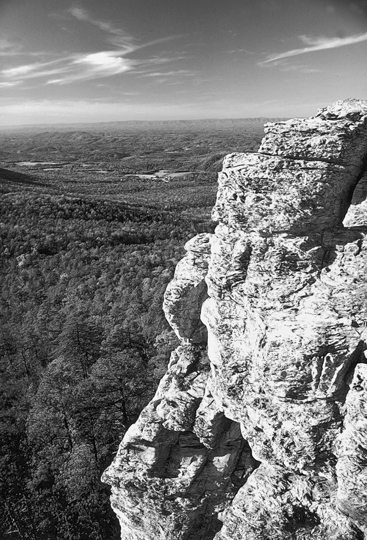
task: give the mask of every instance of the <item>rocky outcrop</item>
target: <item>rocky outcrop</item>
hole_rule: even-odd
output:
[[[112,486],[112,504],[120,520],[123,540],[204,540],[363,539],[367,532],[367,361],[365,356],[367,312],[367,221],[364,201],[367,161],[367,102],[347,99],[320,110],[315,117],[268,124],[258,153],[232,154],[224,159],[213,218],[219,222],[214,235],[199,235],[186,245],[187,255],[179,264],[165,297],[165,315],[181,341],[151,402],[125,436],[114,461],[102,478]]]

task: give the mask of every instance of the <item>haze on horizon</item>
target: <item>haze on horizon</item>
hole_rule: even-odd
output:
[[[308,116],[314,114],[319,107],[350,96],[367,100],[367,0],[229,0],[225,3],[219,0],[107,0],[102,3],[96,0],[0,0],[0,125],[12,125],[144,120],[175,120],[186,119]]]

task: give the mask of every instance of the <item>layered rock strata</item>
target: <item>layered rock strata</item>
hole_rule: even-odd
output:
[[[365,208],[367,149],[367,101],[345,100],[320,110],[315,117],[268,124],[258,153],[232,154],[224,159],[213,217],[218,223],[214,235],[201,234],[186,244],[187,254],[177,267],[175,276],[166,293],[164,307],[167,319],[181,341],[172,358],[155,396],[125,436],[114,461],[102,478],[112,486],[112,505],[120,520],[123,540],[254,540],[313,539],[358,540],[367,535],[367,381],[366,338],[367,308],[367,215]]]

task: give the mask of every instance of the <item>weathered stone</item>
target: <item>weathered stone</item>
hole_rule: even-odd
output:
[[[345,429],[339,438],[337,450],[338,459],[337,468],[338,480],[337,505],[345,515],[351,518],[359,527],[367,535],[367,364],[357,364],[353,379],[347,398],[347,413],[344,425]]]
[[[205,281],[210,254],[209,234],[204,233],[197,236],[186,243],[185,247],[187,254],[178,264],[176,268],[174,278],[167,288],[165,294],[163,309],[167,320],[179,338],[188,341],[195,343],[206,343],[207,336],[205,328],[200,319],[201,305],[207,295],[207,289]]]
[[[362,226],[367,227],[367,170],[357,185],[352,198],[351,204],[345,217],[343,223],[344,227]]]
[[[198,235],[186,245],[188,253],[178,266],[165,295],[165,313],[182,344],[175,353],[154,398],[125,436],[113,464],[103,477],[112,487],[112,503],[120,519],[123,540],[165,540],[284,540],[360,540],[367,534],[367,396],[366,334],[367,318],[367,208],[364,202],[367,158],[367,102],[348,99],[321,110],[314,118],[267,124],[259,153],[231,154],[224,160],[213,217],[219,222],[214,235]]]
[[[161,539],[174,540],[181,537],[193,540],[197,538],[212,538],[220,523],[216,516],[228,503],[249,474],[257,465],[246,442],[241,435],[240,426],[228,419],[213,406],[198,410],[199,403],[208,403],[208,393],[204,398],[205,382],[209,373],[209,365],[205,350],[196,345],[183,344],[173,353],[169,367],[158,388],[154,398],[141,414],[137,422],[127,432],[112,465],[105,471],[103,479],[112,486],[112,506],[120,520],[123,540]],[[200,439],[204,425],[208,430],[202,443]]]
[[[353,526],[347,518],[339,513],[337,509],[330,505],[330,495],[335,489],[335,480],[329,475],[298,475],[284,469],[264,463],[250,476],[247,482],[238,492],[231,505],[219,518],[224,521],[224,525],[219,533],[215,536],[215,540],[276,540],[313,539],[354,540],[358,537]]]

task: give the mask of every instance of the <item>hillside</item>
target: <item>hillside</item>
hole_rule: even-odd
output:
[[[198,132],[134,131],[10,133],[0,135],[0,254],[1,293],[0,298],[0,389],[1,396],[0,439],[0,537],[5,540],[90,540],[117,540],[120,535],[118,524],[109,504],[109,488],[100,481],[101,473],[112,460],[122,437],[152,396],[177,341],[162,312],[163,293],[183,252],[183,244],[195,234],[214,230],[210,215],[217,191],[217,173],[224,152],[257,148],[262,135],[261,125],[249,131]],[[137,174],[158,169],[188,171],[183,177],[141,179]]]

